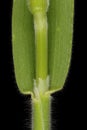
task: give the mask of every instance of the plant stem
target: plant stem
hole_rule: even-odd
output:
[[[51,102],[51,96],[49,94],[45,94],[43,95],[38,95],[38,97],[36,98],[32,98],[32,130],[51,130],[50,122],[52,121],[50,121],[51,117],[50,119],[51,113],[50,114]]]
[[[47,84],[46,82],[48,81],[46,81],[48,73],[48,38],[47,29],[48,31],[47,22],[47,18],[46,13],[40,12],[36,12],[34,15],[34,22],[35,34],[35,38],[36,54],[36,86],[39,87],[39,90],[42,91],[41,89],[43,88],[40,87],[45,87],[44,88],[43,92],[44,91],[48,88],[47,87],[46,83]],[[42,80],[41,83],[42,81],[44,85],[42,86],[41,86],[40,81],[41,80]]]
[[[30,0],[28,6],[29,4],[29,9],[33,15],[34,21],[35,38],[35,42],[36,60],[36,81],[34,87],[34,98],[32,95],[32,130],[50,130],[50,107],[51,109],[50,102],[50,98],[51,100],[50,94],[45,91],[47,91],[49,86],[48,77],[48,30],[47,17],[47,13],[46,13],[48,9],[49,4],[48,2],[50,1],[46,0],[36,0],[34,1]]]
[[[35,98],[32,98],[32,130],[50,130],[50,110],[51,106],[50,105],[50,100],[51,98],[49,94],[46,94],[46,89],[47,91],[49,86],[48,83],[48,77],[47,79],[48,73],[48,32],[47,17],[45,12],[36,12],[34,15],[34,20],[35,36],[35,40],[36,56],[36,83],[34,87],[34,90]]]

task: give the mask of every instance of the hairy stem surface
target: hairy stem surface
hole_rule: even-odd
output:
[[[39,93],[37,98],[32,98],[32,130],[51,130],[50,122],[52,121],[50,121],[51,117],[50,119],[51,113],[50,114],[51,102],[51,96],[49,94],[39,95]]]

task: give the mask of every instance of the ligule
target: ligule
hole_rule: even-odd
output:
[[[28,7],[30,12],[34,15],[35,13],[40,12],[46,13],[48,10],[49,4],[49,0],[27,0]]]

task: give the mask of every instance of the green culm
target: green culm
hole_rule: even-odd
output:
[[[51,98],[51,94],[62,89],[66,80],[67,75],[69,70],[72,50],[72,45],[73,27],[74,5],[74,0],[14,0],[13,2],[12,23],[12,42],[13,56],[15,75],[17,84],[19,89],[22,94],[31,94],[32,102],[32,130],[51,130]]]

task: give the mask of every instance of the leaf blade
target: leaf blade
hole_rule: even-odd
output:
[[[73,26],[73,20],[74,4],[74,0],[50,0],[50,5],[49,9],[48,16],[49,34],[48,40],[49,42],[49,66],[50,84],[50,91],[54,92],[55,91],[62,89],[64,85],[69,69],[71,57],[72,44]]]
[[[13,55],[14,65],[16,81],[19,89],[22,93],[27,93],[31,91],[32,93],[33,89],[33,85],[34,87],[33,81],[35,77],[35,59],[34,39],[34,33],[33,20],[32,16],[29,12],[27,7],[26,0],[15,0],[13,4],[13,8],[12,23],[12,34],[13,46],[12,44],[13,50]]]

